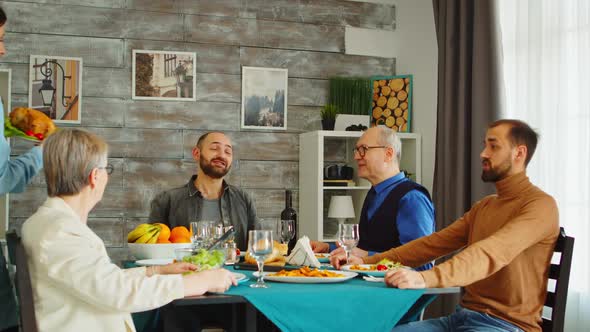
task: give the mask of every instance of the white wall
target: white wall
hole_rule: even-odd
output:
[[[422,183],[432,192],[433,176],[434,170],[437,88],[437,76],[438,52],[432,4],[432,0],[358,0],[364,2],[392,4],[396,5],[396,31],[390,31],[347,27],[345,39],[346,54],[352,54],[391,57],[396,57],[396,74],[413,74],[414,79],[413,110],[413,132],[422,134],[423,139],[422,150]]]

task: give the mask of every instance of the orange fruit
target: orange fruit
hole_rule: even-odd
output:
[[[189,243],[191,242],[190,237],[179,236],[177,237],[171,237],[170,239],[171,243]]]
[[[175,227],[171,230],[169,240],[173,243],[191,243],[190,238],[191,236],[189,231],[186,227],[182,226],[178,226],[176,227]]]
[[[158,239],[158,243],[166,243],[164,242],[159,242],[165,240],[169,240],[171,234],[171,230],[170,229],[167,225],[160,223],[156,223],[154,224],[160,226],[161,230]]]
[[[157,241],[157,243],[173,243],[167,239],[160,239],[160,237]]]
[[[172,229],[170,233],[170,238],[175,237],[173,238],[182,237],[190,238],[190,233],[188,229],[184,226],[177,226]]]

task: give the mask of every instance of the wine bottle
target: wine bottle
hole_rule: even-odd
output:
[[[281,220],[291,220],[293,225],[293,234],[292,238],[288,242],[288,252],[289,254],[296,244],[298,238],[297,229],[298,229],[297,222],[297,216],[296,212],[292,207],[292,193],[290,190],[286,190],[285,197],[285,209],[281,213]]]

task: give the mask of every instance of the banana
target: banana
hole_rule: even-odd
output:
[[[139,225],[132,231],[128,234],[128,242],[132,243],[133,242],[134,242],[139,238],[148,232],[159,226],[157,226],[145,223]]]
[[[152,229],[141,236],[136,240],[135,239],[135,243],[146,243],[155,235],[153,234],[159,233],[158,229],[156,228],[152,228]],[[157,237],[156,238],[157,240]]]
[[[148,241],[147,243],[149,244],[153,244],[157,243],[157,241],[161,231],[159,227],[158,229],[154,234]]]

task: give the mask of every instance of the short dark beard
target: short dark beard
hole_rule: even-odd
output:
[[[507,159],[498,166],[499,167],[492,168],[487,171],[482,170],[481,179],[485,182],[492,182],[494,183],[506,178],[511,170],[512,166],[509,159]],[[490,166],[491,167],[491,163]]]
[[[200,158],[199,163],[200,168],[203,172],[206,175],[212,178],[217,179],[223,178],[229,171],[231,167],[231,165],[227,165],[227,161],[223,161],[226,162],[226,168],[222,170],[220,170],[217,168],[211,165],[211,162],[216,159],[211,160],[208,164],[207,162],[204,158]]]

